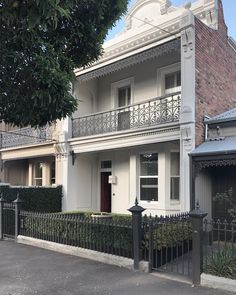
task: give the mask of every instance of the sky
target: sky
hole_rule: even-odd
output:
[[[226,25],[228,26],[228,32],[229,36],[232,36],[236,41],[236,0],[222,0],[224,11]],[[121,19],[116,25],[108,34],[107,39],[108,40],[115,36],[116,34],[122,30],[124,22]],[[174,6],[180,6],[187,2],[195,2],[196,0],[187,1],[185,0],[173,0],[171,1]],[[134,0],[130,0],[129,3],[130,6],[136,1]]]

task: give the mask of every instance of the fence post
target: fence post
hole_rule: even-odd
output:
[[[192,256],[192,275],[193,285],[200,285],[201,280],[201,276],[203,265],[203,218],[207,216],[207,213],[203,212],[200,208],[198,202],[195,209],[189,213],[189,215],[191,220],[193,233]]]
[[[17,197],[16,200],[13,201],[14,205],[15,213],[15,239],[16,241],[18,234],[19,236],[19,225],[20,217],[19,219],[20,212],[22,201],[19,197],[19,193],[17,193]]]
[[[0,204],[0,240],[3,239],[3,209],[5,200],[2,195],[1,193]]]
[[[141,243],[142,235],[141,237],[142,217],[142,213],[145,209],[142,207],[138,205],[138,201],[136,197],[135,204],[135,205],[129,209],[127,210],[130,211],[132,214],[132,223],[133,243],[133,251],[134,265],[134,269],[137,270],[139,269],[139,263],[141,259]]]

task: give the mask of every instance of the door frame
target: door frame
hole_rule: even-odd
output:
[[[102,199],[101,194],[101,173],[104,172],[110,172],[112,176],[113,172],[112,170],[113,168],[113,159],[109,158],[100,158],[98,162],[98,187],[99,197],[99,201],[97,205],[98,211],[101,212],[101,203]],[[111,161],[111,168],[101,168],[101,162],[103,162],[104,161]],[[112,184],[111,186],[111,212],[112,210]]]
[[[110,183],[109,182],[109,177],[112,174],[111,171],[101,171],[100,174],[100,212],[106,212],[111,213],[112,211],[112,188]],[[102,193],[102,188],[103,184],[108,190],[110,187],[110,192],[106,190],[104,190],[105,194],[105,202],[101,193]],[[104,179],[102,178],[102,174],[107,174]],[[108,183],[104,183],[104,180],[108,179]],[[107,196],[108,193],[110,196],[110,198],[106,198]],[[102,184],[102,179],[103,179],[103,183]],[[108,175],[108,178],[105,178],[107,177]],[[109,203],[109,205],[106,204]],[[106,209],[103,208],[105,207]],[[109,208],[106,208],[107,207]]]

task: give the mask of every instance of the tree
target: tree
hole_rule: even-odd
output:
[[[0,119],[7,123],[19,126],[41,126],[55,121],[72,115],[77,106],[76,100],[70,93],[70,86],[74,78],[74,69],[86,66],[97,60],[102,52],[102,45],[108,31],[127,9],[127,0],[26,0],[0,0]]]

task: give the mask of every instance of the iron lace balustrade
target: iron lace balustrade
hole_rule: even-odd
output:
[[[175,122],[179,120],[181,96],[181,92],[177,92],[175,93],[156,98],[142,102],[104,112],[100,112],[94,114],[72,119],[72,134],[73,138],[120,131],[131,130],[159,125],[161,124]]]
[[[18,129],[7,132],[2,132],[0,135],[0,148],[4,149],[5,148],[9,148],[18,146],[29,145],[37,144],[52,140],[52,128],[49,126],[45,126],[40,128],[35,128],[29,127]]]

